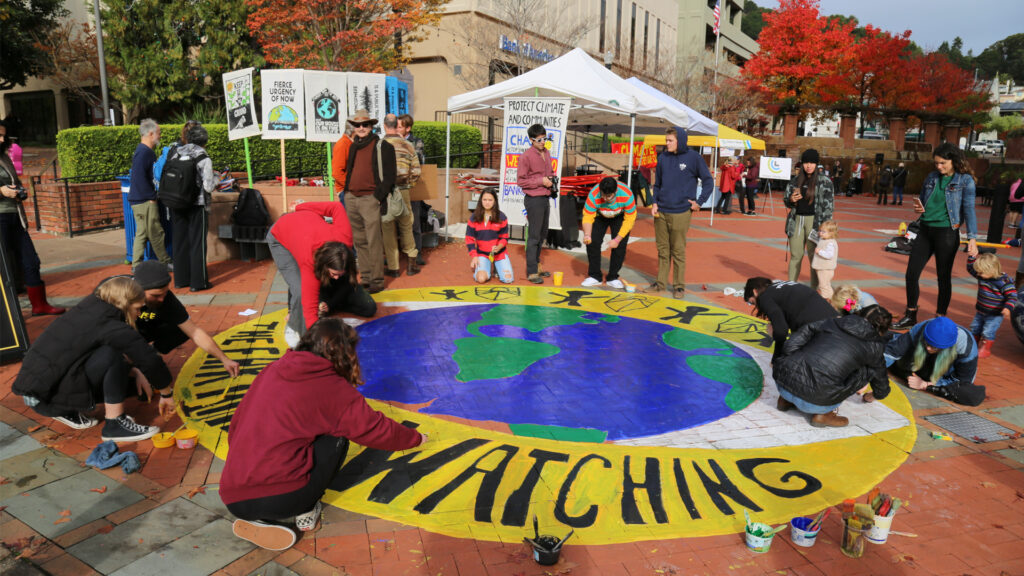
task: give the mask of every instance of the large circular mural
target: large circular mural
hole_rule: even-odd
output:
[[[905,460],[917,436],[909,404],[897,386],[886,400],[865,405],[855,396],[840,408],[852,423],[844,429],[813,429],[802,414],[776,411],[777,392],[767,369],[772,341],[762,321],[721,308],[653,297],[585,289],[508,286],[400,289],[377,294],[379,316],[358,326],[361,338],[358,350],[366,383],[360,390],[384,415],[428,433],[430,442],[413,450],[391,453],[354,446],[324,501],[339,507],[455,536],[516,542],[531,529],[534,515],[547,532],[576,531],[579,543],[594,544],[742,532],[744,509],[766,522],[782,522],[866,492]],[[227,429],[235,408],[259,371],[284,353],[283,310],[242,324],[216,337],[227,354],[243,366],[242,376],[230,380],[218,361],[197,350],[179,374],[176,393],[185,423],[200,431],[200,442],[222,458],[228,454]]]

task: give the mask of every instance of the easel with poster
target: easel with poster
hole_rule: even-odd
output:
[[[766,203],[770,204],[771,215],[774,215],[774,204],[771,203],[771,180],[790,180],[792,171],[792,159],[784,157],[773,158],[773,157],[762,156],[760,159],[759,170],[759,178],[764,181],[763,191],[766,195]]]

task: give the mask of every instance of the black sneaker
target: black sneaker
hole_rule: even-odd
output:
[[[153,426],[144,426],[137,423],[129,416],[125,415],[121,415],[115,419],[107,419],[102,430],[101,439],[105,441],[111,440],[117,442],[129,442],[145,440],[150,438],[160,431],[159,427]]]
[[[53,418],[55,420],[64,424],[74,429],[87,429],[92,427],[99,423],[98,420],[91,418],[80,412],[75,412]]]

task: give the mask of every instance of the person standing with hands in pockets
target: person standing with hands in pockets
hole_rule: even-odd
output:
[[[526,270],[530,283],[543,284],[543,278],[550,276],[550,272],[540,270],[540,258],[541,246],[547,235],[549,222],[551,193],[555,176],[551,156],[546,147],[547,140],[544,126],[534,123],[526,131],[531,144],[520,156],[518,165],[517,182],[524,194],[524,206],[527,214],[528,234],[526,246]]]

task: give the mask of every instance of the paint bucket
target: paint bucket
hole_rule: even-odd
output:
[[[625,285],[625,291],[629,293],[635,293],[636,291],[636,284],[624,283]]]
[[[197,441],[198,433],[197,431],[185,428],[179,431],[174,434],[174,439],[179,449],[191,449],[195,447]]]
[[[871,527],[858,529],[849,525],[848,520],[844,530],[841,545],[841,552],[845,555],[851,558],[858,558],[862,557],[864,550],[865,535]]]
[[[554,286],[561,286],[563,282],[563,272],[557,271],[552,273],[553,281]]]
[[[175,445],[174,432],[162,432],[152,436],[152,443],[155,448],[167,448]]]
[[[820,530],[820,526],[811,532],[806,529],[815,521],[811,518],[802,517],[792,518],[791,525],[791,529],[790,533],[792,542],[797,545],[803,547],[811,547],[815,544],[817,535]]]
[[[769,551],[774,534],[767,536],[760,536],[756,535],[751,531],[763,533],[771,533],[773,529],[772,526],[759,522],[755,522],[747,525],[745,533],[745,539],[747,547],[753,551],[759,553],[765,553]]]
[[[874,523],[866,535],[867,540],[874,544],[882,544],[886,543],[891,527],[893,521],[894,515],[884,517],[876,515],[874,517]]]
[[[543,535],[536,539],[533,549],[533,557],[536,562],[541,565],[555,565],[558,561],[560,556],[561,546],[553,551],[551,550],[560,542],[557,537],[547,535]]]

